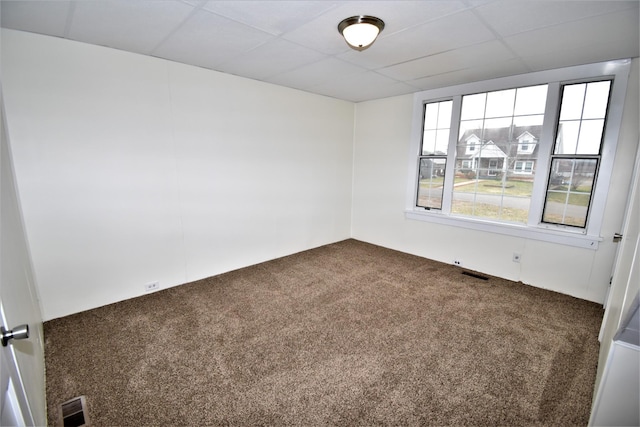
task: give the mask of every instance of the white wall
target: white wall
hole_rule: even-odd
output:
[[[36,280],[42,298],[43,318],[47,320],[140,295],[146,282],[159,281],[162,288],[177,285],[350,237],[354,104],[163,60],[65,40],[2,29],[2,72],[8,126],[28,241],[31,247]]]
[[[601,235],[604,239],[597,250],[584,249],[538,241],[406,219],[404,213],[409,178],[407,174],[413,97],[409,95],[360,103],[356,107],[356,125],[354,159],[354,190],[352,220],[352,236],[357,239],[448,263],[461,258],[466,268],[556,291],[597,302],[603,302],[609,282],[612,260],[617,246],[612,241],[613,233],[621,231],[623,214],[628,196],[630,179],[638,141],[638,84],[629,83],[622,126]],[[634,59],[629,82],[638,82],[638,60]],[[522,255],[520,263],[511,262],[514,251]]]

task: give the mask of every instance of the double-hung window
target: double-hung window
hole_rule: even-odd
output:
[[[424,106],[425,115],[419,160],[419,183],[416,203],[419,207],[441,209],[444,177],[444,171],[446,170],[450,131],[452,101],[441,101],[429,103]]]
[[[602,144],[602,140],[611,84],[611,80],[563,85],[555,142],[550,164],[550,178],[548,182],[542,222],[553,223],[585,228],[588,216],[591,197],[596,179]]]
[[[414,96],[414,119],[409,170],[412,178],[408,196],[406,215],[410,218],[597,249],[600,239],[600,230],[620,124],[630,60],[623,60],[534,73],[422,92]]]

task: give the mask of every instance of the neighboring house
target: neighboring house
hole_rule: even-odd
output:
[[[539,138],[542,126],[512,126],[508,127],[480,129],[470,129],[465,131],[459,139],[456,156],[456,171],[462,174],[487,178],[502,177],[505,172],[509,176],[516,176],[523,179],[532,178],[536,165]]]
[[[420,160],[420,167],[419,169],[420,179],[432,178],[439,177],[443,177],[445,173],[444,163],[432,160],[428,158],[424,158]]]

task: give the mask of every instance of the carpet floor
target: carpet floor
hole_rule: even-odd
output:
[[[60,402],[85,394],[93,426],[261,425],[338,426],[398,425],[407,426],[587,426],[600,346],[597,338],[603,311],[598,304],[493,277],[484,280],[462,274],[460,268],[353,240],[333,244],[44,323],[48,415],[50,425],[56,425]]]

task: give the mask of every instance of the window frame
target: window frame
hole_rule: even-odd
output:
[[[447,225],[592,249],[597,249],[602,237],[601,230],[621,124],[631,60],[625,59],[523,74],[419,92],[414,94],[414,100],[408,171],[408,180],[405,213],[405,218]],[[416,206],[416,196],[419,183],[417,161],[421,145],[425,103],[449,100],[453,101],[447,165],[454,165],[456,150],[451,148],[458,143],[462,95],[538,85],[548,84],[545,114],[540,139],[535,142],[538,146],[538,157],[535,167],[537,171],[534,183],[528,220],[527,224],[516,224],[480,218],[451,216],[451,208],[454,168],[448,166],[445,172],[445,184],[441,210],[427,209]],[[601,151],[600,163],[586,226],[580,228],[542,222],[542,217],[561,99],[561,87],[566,84],[599,80],[612,79],[610,98]]]

